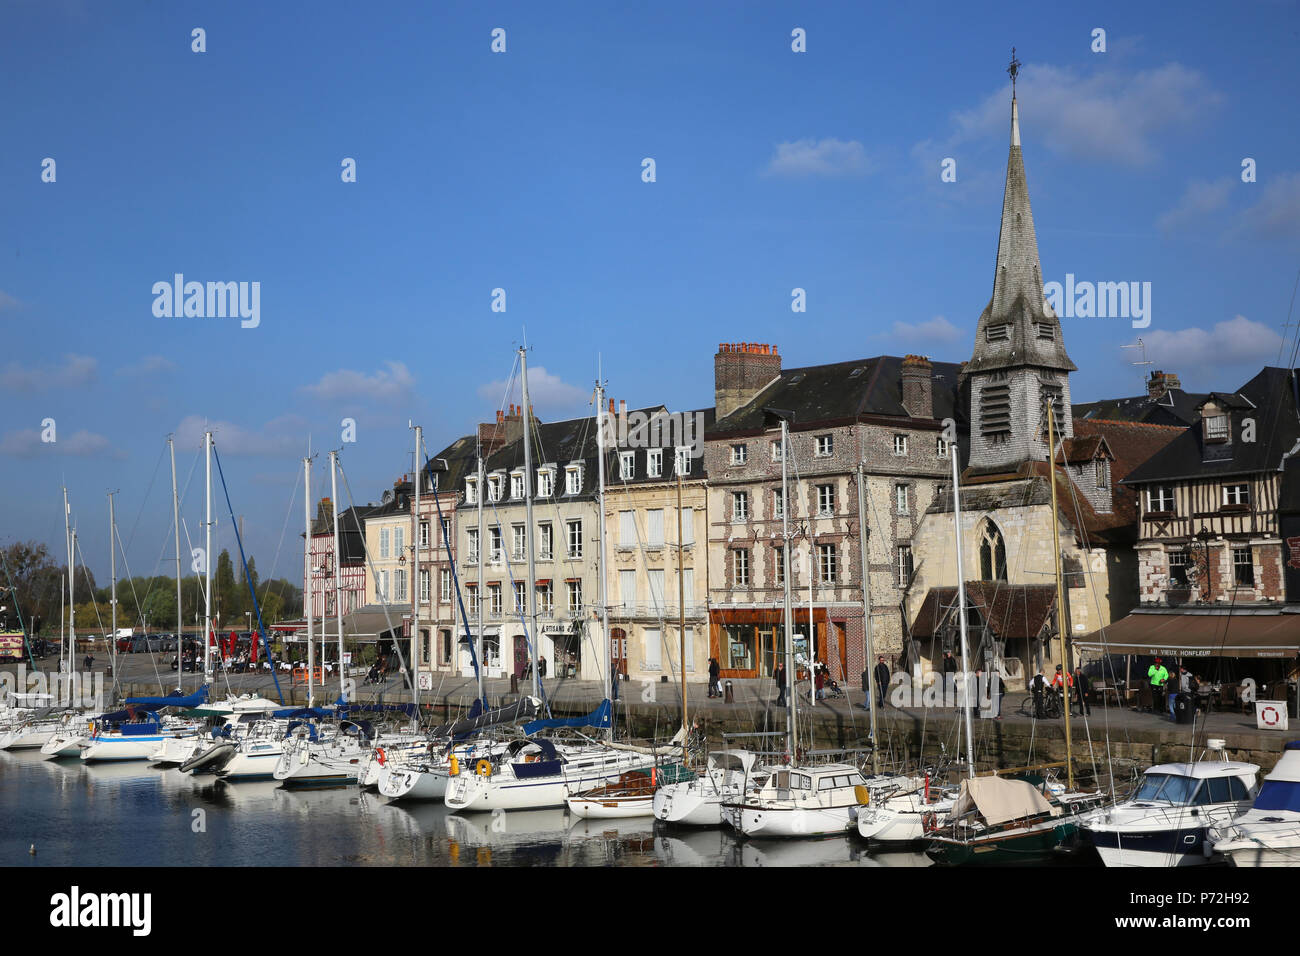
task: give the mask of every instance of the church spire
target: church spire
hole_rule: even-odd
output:
[[[1020,64],[1013,56],[1008,72],[1012,78],[1010,146],[992,297],[979,320],[975,348],[967,372],[1029,366],[1073,372],[1076,368],[1066,354],[1057,317],[1044,299],[1042,274],[1021,149],[1018,105],[1014,90]]]

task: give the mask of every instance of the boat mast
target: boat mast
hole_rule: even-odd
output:
[[[420,488],[423,478],[420,453],[422,434],[422,427],[415,424],[414,481],[413,523],[414,527],[412,587],[412,650],[411,654],[413,674],[412,687],[414,714],[412,721],[418,730],[419,684],[419,661],[422,648],[422,642],[419,625],[420,581],[420,545],[421,541],[420,504]]]
[[[1056,452],[1053,403],[1048,402],[1049,474],[1052,508],[1051,519],[1053,535],[1057,615],[1057,623],[1060,642],[1061,665],[1063,673],[1062,690],[1064,698],[1063,710],[1067,768],[1067,787],[1072,790],[1074,786],[1071,739],[1070,709],[1071,705],[1069,683],[1071,679],[1067,654],[1067,632],[1064,609],[1061,557],[1055,464]]]
[[[797,736],[796,665],[794,660],[793,649],[789,513],[788,479],[788,424],[784,417],[781,421],[782,473],[782,507],[784,580],[784,618],[786,671],[785,678],[788,689],[789,718],[787,722],[787,745],[791,766],[797,765],[796,754]]]
[[[212,432],[206,431],[204,437],[205,472],[206,476],[205,507],[205,546],[204,553],[205,575],[205,608],[203,641],[204,655],[204,676],[205,684],[212,684],[211,643],[212,626],[211,621],[212,576],[211,539],[212,520],[211,515],[211,460]]]
[[[311,476],[311,457],[303,458],[305,486],[304,498],[305,539],[304,554],[305,576],[304,610],[306,614],[308,653],[308,707],[314,707],[314,667],[315,663],[314,642],[313,585],[314,569],[312,565]]]
[[[476,610],[477,622],[476,655],[479,662],[478,673],[478,699],[483,700],[483,671],[486,663],[483,657],[483,650],[485,645],[484,624],[484,582],[485,536],[484,499],[486,492],[486,477],[481,438],[478,443],[477,488],[477,512],[478,552],[476,556],[477,565]],[[501,654],[499,629],[498,647]]]
[[[118,672],[116,665],[117,630],[116,565],[115,567],[116,539],[114,497],[117,492],[109,492],[107,496],[109,501],[110,533],[110,559],[111,593],[110,605],[111,613],[111,642],[109,650],[110,658],[115,676]]]
[[[862,599],[867,658],[866,667],[868,676],[867,703],[870,713],[873,773],[878,774],[880,770],[878,749],[876,745],[877,715],[875,704],[876,699],[874,665],[874,652],[871,616],[871,598],[869,588],[869,555],[868,550],[869,530],[866,523],[865,488],[865,469],[860,461],[857,466],[858,478],[858,508],[859,542],[862,566]]]
[[[814,576],[818,569],[816,564],[815,534],[813,527],[814,504],[812,498],[815,491],[810,485],[809,506],[809,532],[808,536],[809,546],[809,563],[808,602],[809,624],[808,636],[809,642],[809,653],[812,664],[811,682],[810,707],[815,707],[817,666],[816,639],[814,617]]]
[[[678,532],[677,539],[679,594],[679,621],[683,739],[682,743],[683,759],[683,766],[688,765],[689,727],[687,713],[686,654],[684,588],[684,550],[681,461],[676,463],[677,479],[677,514]]]
[[[540,654],[540,639],[537,626],[535,561],[532,543],[533,519],[531,436],[531,409],[529,396],[526,348],[521,345],[519,352],[521,368],[523,439],[525,472],[524,476],[526,512],[525,545],[527,554],[529,606],[529,624],[532,638],[528,641],[532,666],[533,697],[541,697],[538,661]]]
[[[333,521],[335,597],[338,640],[338,662],[340,682],[340,702],[347,703],[343,649],[343,615],[341,577],[341,559],[337,486],[337,451],[331,451],[330,456],[331,486]]]
[[[606,662],[603,670],[607,672],[604,694],[604,699],[613,701],[613,681],[618,677],[614,674],[608,617],[606,545],[605,474],[605,428],[606,414],[604,388],[598,378],[596,389],[596,410],[598,461],[598,524],[599,596]],[[613,736],[612,715],[611,724],[608,729],[609,736]]]
[[[61,670],[65,669],[64,654],[67,653],[67,661],[66,670],[70,671],[70,666],[72,659],[73,623],[74,617],[73,592],[73,542],[70,524],[70,508],[66,486],[63,490],[65,512],[65,544],[68,552],[67,573],[67,600],[68,604],[67,627],[66,632],[62,636],[60,651],[60,666]]]
[[[183,691],[183,678],[182,663],[184,655],[183,642],[183,629],[179,511],[174,445],[174,437],[168,436],[168,445],[171,464],[176,575],[177,616],[176,621],[177,689]],[[114,635],[114,647],[116,647],[116,635]]]
[[[964,725],[967,747],[968,778],[974,779],[975,775],[975,757],[970,698],[968,645],[967,632],[968,628],[964,574],[959,477],[959,455],[957,446],[954,442],[950,447],[953,479],[954,530],[956,542],[956,556],[958,587],[958,605],[961,649],[963,665],[962,679],[963,683]]]

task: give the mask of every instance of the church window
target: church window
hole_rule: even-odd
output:
[[[978,536],[981,580],[992,580],[1007,581],[1005,543],[999,530],[993,522],[986,520],[982,525]]]
[[[982,389],[980,399],[980,430],[985,439],[993,443],[1005,442],[1009,437],[1011,429],[1010,424],[1011,413],[1010,390],[1005,373],[994,373]]]

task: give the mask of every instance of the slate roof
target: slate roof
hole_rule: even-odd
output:
[[[368,504],[348,508],[339,514],[339,539],[343,565],[350,565],[363,563],[365,556],[362,528],[365,520],[375,507]],[[333,512],[326,510],[321,501],[312,522],[312,536],[333,535]]]
[[[1158,399],[1152,399],[1149,395],[1103,400],[1097,402],[1072,404],[1072,415],[1077,433],[1079,421],[1094,419],[1117,421],[1141,422],[1156,425],[1188,426],[1199,418],[1198,408],[1208,395],[1201,393],[1190,393],[1177,388],[1169,390]]]
[[[465,477],[476,473],[476,455],[477,447],[475,435],[471,434],[459,438],[431,457],[425,468],[426,473],[436,475],[440,506],[447,502],[454,503],[457,499],[457,495],[463,493]],[[440,460],[444,461],[447,467],[447,471],[440,470]]]
[[[649,448],[621,448],[607,450],[606,477],[607,488],[659,483],[676,480],[674,450],[664,449],[661,476],[649,477],[647,461]],[[688,480],[707,478],[704,438],[716,423],[716,409],[711,407],[679,413],[687,417],[703,415],[703,431],[698,435],[692,436],[692,457],[689,475],[684,477]],[[619,461],[621,455],[630,451],[633,455],[633,476],[628,479],[622,479]]]
[[[1213,398],[1225,404],[1231,420],[1231,441],[1224,443],[1205,443],[1199,419],[1149,460],[1135,468],[1124,480],[1130,486],[1148,482],[1216,478],[1220,476],[1257,473],[1279,469],[1283,462],[1283,457],[1300,443],[1300,421],[1297,416],[1296,378],[1291,370],[1267,366],[1234,394],[1210,393],[1203,401]],[[1243,441],[1248,418],[1254,422],[1254,441]]]
[[[765,409],[772,408],[792,412],[794,416],[791,426],[793,430],[854,422],[865,416],[911,417],[902,404],[902,358],[894,355],[782,370],[777,378],[747,403],[715,423],[708,431],[708,437],[762,433],[771,424]],[[963,421],[966,415],[957,415],[959,364],[933,362],[931,369],[934,419],[954,418]]]

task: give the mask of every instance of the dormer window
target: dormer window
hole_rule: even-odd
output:
[[[524,478],[523,472],[515,472],[511,474],[511,497],[517,499],[521,499],[525,498]]]
[[[1206,442],[1227,442],[1230,438],[1230,430],[1229,417],[1225,414],[1212,414],[1206,416],[1204,420],[1204,434]]]
[[[988,342],[1009,341],[1010,335],[1010,328],[1009,324],[1004,323],[1000,324],[986,326],[986,338]]]
[[[771,450],[770,452],[772,461],[778,463],[783,461],[783,447],[781,441],[773,441],[771,444]]]
[[[689,447],[677,447],[675,455],[675,471],[677,475],[686,476],[691,473],[691,466],[692,458]]]
[[[635,452],[621,452],[619,457],[620,469],[620,479],[627,480],[634,478],[634,460]]]
[[[816,438],[816,446],[815,457],[831,457],[833,454],[833,435],[823,435]]]
[[[571,465],[566,467],[566,494],[573,495],[581,493],[583,481],[582,469],[582,465]]]
[[[647,476],[653,478],[661,477],[663,466],[663,453],[662,449],[649,449],[647,452]]]
[[[1096,468],[1096,484],[1098,488],[1105,489],[1109,487],[1110,462],[1103,458],[1097,460],[1095,464]]]
[[[730,462],[733,465],[739,465],[747,463],[747,445],[743,444],[735,444],[730,446],[731,455]]]
[[[469,504],[477,504],[478,500],[478,482],[477,478],[468,478],[466,481],[466,502]]]
[[[501,500],[504,483],[503,476],[495,475],[488,478],[488,500],[491,502],[497,502]]]
[[[546,498],[552,496],[554,492],[555,471],[553,467],[549,466],[537,469],[537,493],[538,497]]]

